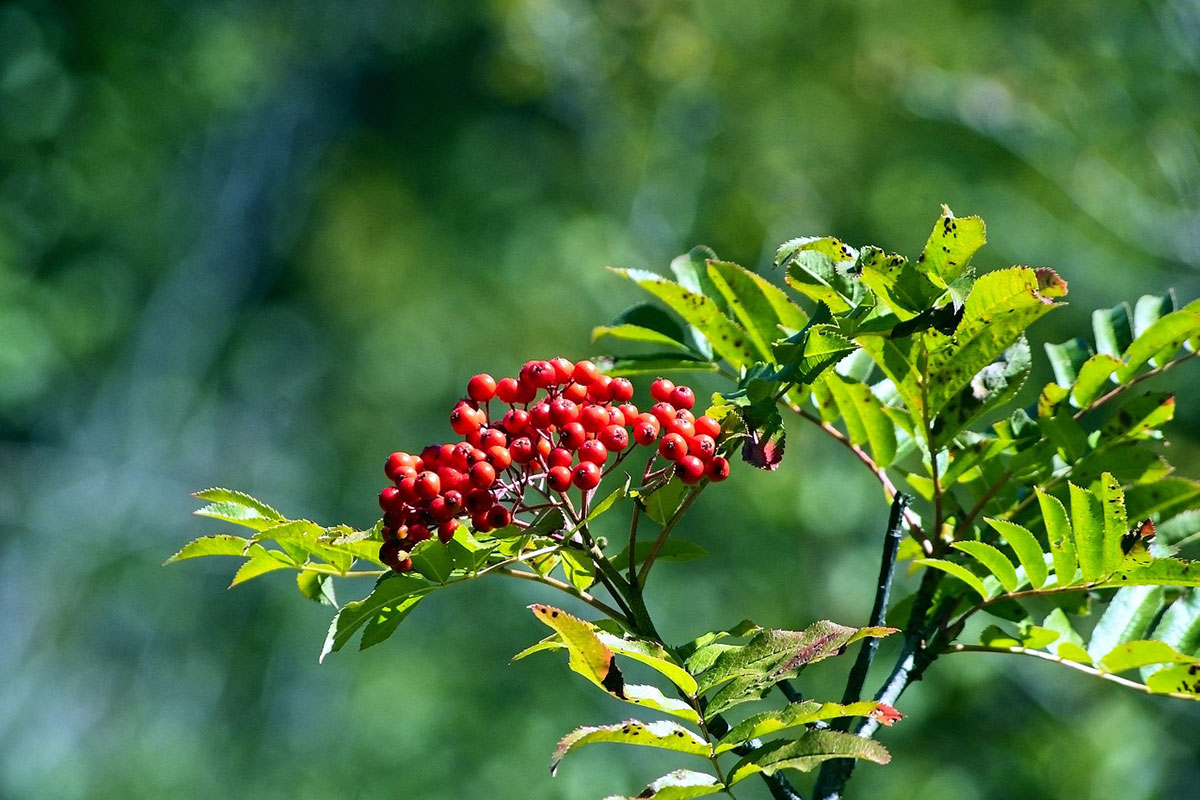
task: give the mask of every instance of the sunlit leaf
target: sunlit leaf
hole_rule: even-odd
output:
[[[164,566],[186,559],[207,556],[244,556],[247,547],[251,544],[250,540],[240,537],[229,535],[203,536],[190,542],[164,562]]]
[[[986,522],[1001,535],[1013,550],[1023,568],[1032,588],[1039,589],[1044,585],[1049,575],[1041,545],[1030,531],[1022,526],[1009,521],[987,518]]]
[[[725,787],[713,775],[686,770],[676,770],[654,781],[635,797],[609,796],[603,800],[689,800],[723,791]]]
[[[628,744],[667,749],[704,757],[708,756],[711,749],[705,740],[690,730],[670,721],[643,722],[631,719],[620,723],[598,726],[585,726],[578,728],[560,740],[554,751],[550,767],[552,775],[556,772],[561,761],[567,754],[585,745],[604,742]]]
[[[217,487],[203,490],[192,495],[198,499],[212,501],[209,505],[195,511],[194,514],[223,520],[258,530],[277,524],[285,519],[278,511],[250,496],[241,492]]]
[[[1142,638],[1148,631],[1162,605],[1163,591],[1161,587],[1141,586],[1129,586],[1122,589],[1115,594],[1105,611],[1097,622],[1087,646],[1088,653],[1094,661],[1099,662],[1101,658],[1121,644]]]
[[[862,738],[853,734],[829,730],[810,730],[795,740],[778,740],[767,744],[744,758],[733,767],[728,780],[731,786],[750,776],[762,772],[769,775],[781,769],[792,769],[807,772],[828,760],[836,758],[851,758],[871,761],[880,764],[887,764],[891,757],[885,747],[875,740]]]
[[[987,569],[1000,583],[1006,592],[1011,592],[1016,590],[1018,583],[1018,577],[1014,566],[1000,550],[984,542],[976,541],[962,541],[951,543],[953,548],[969,554]]]
[[[606,691],[622,698],[624,682],[611,650],[600,641],[593,626],[559,609],[541,604],[533,604],[528,607],[537,618],[557,633],[568,650],[570,668]]]
[[[919,559],[912,562],[916,565],[935,568],[947,573],[963,582],[977,593],[984,601],[991,595],[981,579],[967,568],[959,564],[941,559]]]
[[[417,577],[392,573],[379,580],[370,595],[362,600],[346,603],[333,619],[320,655],[321,662],[329,653],[339,651],[359,629],[377,617],[393,617],[392,610],[402,606],[410,610],[416,601],[434,589],[429,584]],[[386,626],[379,632],[389,634],[396,629],[393,624],[389,631]],[[387,637],[383,635],[375,638],[370,644],[377,643]],[[363,647],[371,646],[364,641]]]
[[[972,257],[986,242],[986,230],[983,220],[976,216],[956,218],[948,207],[943,205],[941,215],[933,230],[917,263],[921,270],[940,281],[942,285],[948,285],[962,274]]]
[[[718,742],[716,750],[718,754],[732,749],[740,744],[752,739],[764,737],[780,731],[829,719],[848,717],[877,717],[886,725],[890,725],[901,716],[889,706],[872,701],[867,701],[845,704],[809,700],[789,704],[783,707],[753,715],[736,725]]]
[[[1163,641],[1136,640],[1123,643],[1112,649],[1099,660],[1099,667],[1106,672],[1118,673],[1151,665],[1164,664],[1194,664],[1200,662],[1196,657],[1182,654]]]

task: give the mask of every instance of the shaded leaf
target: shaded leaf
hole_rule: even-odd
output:
[[[896,455],[896,437],[894,424],[885,412],[882,404],[867,385],[847,380],[834,372],[827,372],[818,384],[827,387],[846,425],[848,437],[853,444],[869,446],[874,461],[880,467],[888,467]]]
[[[681,562],[695,560],[703,557],[708,554],[705,549],[694,543],[672,537],[661,546],[655,561],[672,561]],[[641,540],[637,543],[635,562],[640,565],[649,553],[654,543],[650,541]],[[611,565],[620,572],[628,568],[628,547],[610,559]]]
[[[307,570],[297,573],[297,583],[298,589],[303,596],[316,602],[336,607],[337,605],[332,576]]]
[[[378,581],[370,595],[362,600],[346,603],[332,620],[319,660],[323,661],[326,655],[341,649],[359,629],[376,617],[391,615],[389,609],[394,609],[410,602],[409,607],[434,588],[421,579],[413,576],[391,573]],[[370,643],[381,641],[387,636],[383,636]],[[395,630],[394,625],[388,633]],[[363,647],[369,646],[364,642]]]
[[[1122,589],[1115,594],[1104,613],[1097,622],[1087,646],[1088,652],[1093,661],[1097,661],[1121,644],[1142,638],[1147,632],[1162,604],[1163,591],[1161,587],[1128,586]]]
[[[995,577],[1006,592],[1011,592],[1016,590],[1018,583],[1017,573],[1013,565],[1005,555],[998,549],[986,543],[979,541],[962,541],[952,543],[951,547],[971,555]]]
[[[730,787],[749,776],[762,772],[769,775],[781,769],[792,769],[808,772],[825,761],[836,758],[850,758],[867,760],[880,764],[888,763],[890,755],[885,747],[875,740],[862,738],[850,733],[828,730],[809,730],[796,740],[778,740],[765,745],[737,763],[731,771],[728,781]]]
[[[959,564],[941,559],[919,559],[912,562],[916,565],[935,568],[947,573],[963,582],[977,593],[984,601],[991,595],[980,578],[965,567]]]
[[[1166,664],[1192,664],[1200,662],[1196,657],[1182,654],[1163,641],[1136,640],[1123,643],[1112,649],[1099,660],[1099,667],[1105,672],[1118,673],[1151,665]]]
[[[592,330],[592,340],[596,341],[605,336],[624,340],[656,344],[687,351],[691,348],[686,344],[684,329],[671,315],[660,307],[650,303],[636,305],[628,309],[606,326],[598,326]]]
[[[1021,525],[1004,520],[985,518],[985,522],[1001,535],[1013,550],[1023,568],[1032,588],[1039,589],[1044,585],[1049,574],[1040,544],[1032,533]]]

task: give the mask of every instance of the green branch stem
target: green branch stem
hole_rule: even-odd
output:
[[[531,572],[505,567],[496,571],[509,577],[536,582],[564,592],[596,609],[624,626],[629,627],[630,623],[627,617],[616,609],[590,594],[560,580],[535,572]]]
[[[694,502],[702,490],[703,484],[691,492],[676,511],[662,527],[659,534],[641,567],[636,579],[633,583],[639,586],[644,586],[649,572],[658,554],[669,537],[671,532]],[[631,553],[631,558],[635,555]]]

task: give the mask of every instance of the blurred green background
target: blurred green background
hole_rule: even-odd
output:
[[[542,595],[535,588],[485,580],[427,602],[385,646],[315,662],[331,611],[301,598],[283,572],[226,593],[231,563],[158,564],[189,539],[219,528],[190,516],[189,492],[215,484],[245,489],[294,516],[370,525],[386,453],[447,437],[446,410],[474,371],[509,374],[530,357],[590,355],[589,330],[639,298],[603,265],[664,269],[672,256],[700,242],[743,264],[765,268],[776,244],[795,235],[831,234],[916,255],[943,203],[988,220],[990,241],[977,265],[1052,264],[1070,281],[1072,306],[1038,326],[1042,341],[1080,333],[1091,308],[1175,287],[1186,300],[1200,293],[1200,5],[1194,0],[1127,2],[650,2],[646,0],[479,0],[471,2],[21,2],[0,5],[0,797],[20,798],[149,797],[592,798],[636,790],[679,760],[603,746],[573,757],[552,781],[545,767],[556,738],[580,723],[618,721],[626,712],[545,655],[509,666],[507,657],[545,633],[522,607]],[[1200,710],[1135,694],[1045,665],[965,656],[938,666],[902,700],[906,721],[881,735],[896,755],[892,766],[859,768],[853,796],[887,798],[1149,798],[1194,796],[1200,781]],[[739,473],[706,497],[685,536],[710,549],[707,561],[662,567],[651,593],[667,635],[681,640],[746,617],[779,627],[866,619],[886,510],[877,489],[837,447],[797,428],[779,473]],[[1200,475],[1197,405],[1184,400],[1175,432],[1176,465]],[[815,669],[807,688],[837,695],[843,663]],[[1195,369],[1177,378],[1192,397],[1200,387]]]

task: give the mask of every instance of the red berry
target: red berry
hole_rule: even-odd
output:
[[[579,422],[574,422],[566,424],[562,427],[559,439],[560,446],[570,450],[578,449],[586,440],[586,431],[583,425]]]
[[[548,437],[542,436],[537,441],[535,445],[535,449],[538,456],[544,459],[549,455],[553,448],[553,443]]]
[[[652,444],[657,438],[659,429],[657,425],[644,421],[638,421],[633,428],[633,438],[636,443],[640,445],[645,446]]]
[[[716,450],[716,444],[712,437],[705,434],[697,434],[688,440],[688,449],[689,453],[697,456],[706,461],[715,456]]]
[[[530,427],[539,430],[544,430],[551,426],[551,420],[550,405],[544,401],[531,406],[529,410],[529,415]]]
[[[550,359],[549,363],[553,366],[556,376],[556,383],[560,385],[565,384],[571,380],[574,368],[574,364],[569,360],[560,356]]]
[[[591,462],[597,465],[603,465],[607,459],[608,455],[607,447],[598,439],[594,439],[586,442],[579,448],[579,456],[581,461]]]
[[[490,375],[483,372],[472,377],[469,381],[467,387],[467,393],[474,400],[478,402],[487,402],[495,396],[497,388],[496,380]]]
[[[619,425],[614,424],[608,426],[601,431],[599,435],[599,439],[608,450],[615,452],[624,450],[628,446],[629,440],[629,435],[625,428]]]
[[[729,462],[725,457],[719,456],[714,456],[708,463],[705,470],[706,474],[711,481],[715,482],[719,482],[728,478],[730,473],[730,466]]]
[[[676,473],[684,484],[695,484],[705,475],[705,465],[698,457],[691,455],[686,455],[679,459],[676,465]]]
[[[560,492],[566,491],[570,486],[572,482],[572,470],[565,466],[553,466],[547,472],[547,481],[551,489]]]
[[[695,403],[695,396],[693,391],[690,387],[679,385],[674,388],[669,395],[668,401],[677,408],[691,409]]]
[[[625,378],[613,378],[610,388],[612,398],[615,402],[622,403],[631,400],[634,394],[634,388],[632,382]]]
[[[470,491],[466,494],[464,505],[469,514],[475,515],[484,513],[495,503],[495,499],[491,492],[480,489],[475,489]]]
[[[438,464],[441,453],[441,445],[432,444],[425,447],[421,452],[420,459],[423,463],[424,469],[434,469]]]
[[[489,522],[486,511],[471,515],[471,526],[476,532],[483,533],[490,532],[493,528]]]
[[[659,444],[659,453],[665,458],[672,461],[678,461],[687,454],[687,444],[683,437],[677,433],[667,433],[662,439]]]
[[[636,405],[629,403],[624,403],[619,406],[620,410],[625,419],[627,425],[631,425],[638,416],[640,412]]]
[[[405,502],[411,502],[417,499],[416,488],[417,474],[406,476],[397,483],[397,487],[402,497]]]
[[[505,430],[511,435],[516,436],[522,434],[529,425],[529,415],[526,411],[518,409],[512,409],[505,414],[502,421]]]
[[[599,375],[588,387],[588,397],[598,402],[607,402],[613,400],[612,387],[612,383],[613,379],[606,375]]]
[[[403,503],[403,497],[400,490],[394,486],[387,486],[379,493],[379,503],[381,510],[386,511],[393,507],[397,507]]]
[[[444,492],[441,496],[447,509],[456,515],[463,507],[464,499],[462,493],[457,490],[451,490]]]
[[[562,397],[558,397],[549,404],[549,415],[551,423],[557,426],[562,426],[578,419],[580,415],[580,411],[576,403]]]
[[[604,407],[597,405],[585,405],[580,412],[579,422],[586,431],[591,432],[598,432],[609,424],[610,418],[609,411]]]
[[[444,490],[453,490],[458,488],[463,479],[463,472],[451,467],[446,466],[444,467],[439,467],[436,471],[440,486],[438,494]]]
[[[494,529],[502,528],[510,524],[512,518],[510,510],[505,506],[497,504],[486,512],[486,518],[489,525]]]
[[[485,461],[476,463],[470,468],[469,475],[470,484],[477,489],[487,489],[495,482],[496,476],[496,470],[493,465]]]
[[[411,569],[411,560],[406,557],[401,558],[402,548],[399,542],[386,542],[380,546],[379,555],[379,560],[392,569],[398,572],[404,572]]]
[[[418,474],[415,480],[414,488],[414,492],[419,499],[428,500],[438,495],[441,489],[441,481],[437,473],[430,471],[425,471]]]
[[[592,362],[587,360],[583,360],[575,363],[571,378],[578,384],[585,386],[590,385],[600,377],[600,372],[597,366]]]
[[[598,465],[590,461],[581,461],[571,472],[571,479],[575,486],[585,491],[595,488],[599,483],[601,479],[601,471]]]
[[[464,436],[478,429],[486,420],[485,414],[480,410],[472,408],[465,404],[460,404],[453,409],[450,415],[451,428],[457,433]]]
[[[406,452],[397,452],[391,454],[386,461],[384,469],[385,473],[389,480],[396,481],[397,476],[410,469],[416,468],[415,458]]]
[[[696,418],[694,424],[695,429],[697,434],[703,434],[711,437],[715,440],[720,436],[721,428],[720,423],[711,417],[705,415]]]
[[[651,412],[661,425],[666,425],[676,417],[676,409],[670,404],[666,402],[658,402],[651,408]]]
[[[621,408],[615,406],[609,407],[609,424],[623,427],[629,424],[629,423]]]
[[[511,377],[507,377],[500,380],[497,384],[495,396],[502,402],[510,404],[517,402],[520,391],[520,387],[517,380]]]
[[[493,446],[504,446],[508,444],[508,438],[505,433],[494,428],[488,428],[482,432],[479,443],[475,446],[484,451]]]
[[[547,457],[548,466],[552,469],[556,467],[570,467],[574,459],[572,452],[564,448],[555,448],[550,451]]]
[[[465,472],[469,467],[472,462],[471,458],[476,449],[473,445],[463,442],[455,446],[449,460],[448,465],[461,472]]]
[[[431,537],[431,533],[427,525],[421,524],[409,525],[408,532],[408,543],[415,544],[427,540]]]
[[[428,507],[428,512],[434,521],[440,524],[447,522],[455,516],[455,512],[448,507],[443,496],[438,496],[431,500]]]
[[[587,398],[587,387],[578,383],[571,383],[562,390],[561,397],[577,404],[583,403]]]
[[[517,394],[516,398],[516,402],[521,403],[529,403],[533,401],[537,394],[538,388],[535,384],[523,381],[519,381]]]
[[[653,399],[659,402],[670,402],[671,393],[675,390],[675,386],[673,382],[665,378],[661,378],[654,381],[651,386],[650,392]]]
[[[519,464],[526,464],[533,460],[535,456],[534,446],[528,437],[521,437],[514,440],[508,448],[511,457],[513,461]]]
[[[522,369],[520,375],[520,382],[529,384],[540,389],[547,389],[557,384],[557,373],[553,364],[547,361],[530,361]]]
[[[437,530],[437,534],[439,541],[446,545],[453,537],[459,525],[457,521],[450,520],[442,523]]]
[[[504,447],[490,447],[487,452],[487,463],[490,463],[498,472],[508,468],[512,462],[512,458],[508,449]]]
[[[685,418],[677,416],[665,423],[664,427],[668,433],[678,433],[686,439],[689,439],[695,435],[694,425]]]

